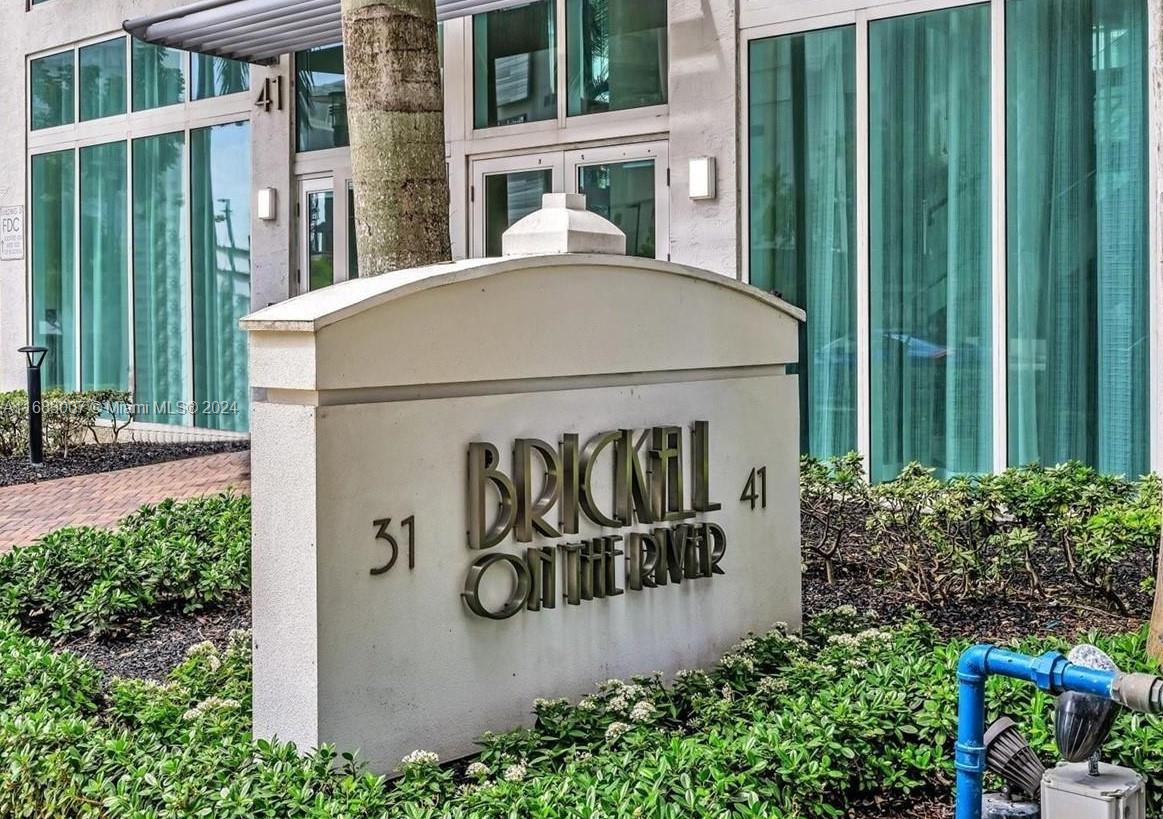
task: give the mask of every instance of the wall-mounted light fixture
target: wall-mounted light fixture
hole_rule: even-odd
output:
[[[712,157],[696,157],[689,160],[689,197],[693,200],[712,200],[717,197],[716,176],[716,159]]]
[[[257,194],[257,202],[256,207],[258,220],[272,221],[277,219],[277,189],[268,187],[258,189]]]

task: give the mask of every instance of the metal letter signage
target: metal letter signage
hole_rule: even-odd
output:
[[[562,435],[558,448],[540,439],[517,439],[512,445],[511,477],[502,470],[500,451],[492,442],[472,442],[468,448],[468,549],[479,552],[494,549],[511,537],[517,544],[531,544],[536,536],[555,539],[578,534],[580,514],[605,530],[635,529],[624,534],[607,534],[577,541],[527,547],[519,554],[492,552],[476,558],[469,567],[462,596],[469,610],[480,617],[502,621],[522,612],[556,608],[558,584],[568,605],[723,575],[722,562],[727,550],[727,536],[722,526],[699,517],[721,510],[721,504],[712,501],[709,480],[710,433],[708,421],[696,421],[689,430],[690,450],[684,448],[684,429],[669,424],[645,430],[619,429],[592,435],[583,445],[577,432]],[[480,587],[490,571],[511,576],[510,590],[499,603],[486,601]],[[613,497],[599,498],[595,473],[599,460],[613,466]],[[690,452],[692,484],[688,495],[683,480],[686,452]],[[557,509],[556,526],[548,518]]]
[[[24,258],[24,208],[19,206],[0,207],[0,260],[19,260]]]

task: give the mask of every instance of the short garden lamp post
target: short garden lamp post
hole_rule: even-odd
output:
[[[27,389],[29,412],[29,457],[32,465],[39,466],[43,464],[43,443],[41,365],[48,352],[47,347],[37,346],[25,346],[18,350],[26,356]]]

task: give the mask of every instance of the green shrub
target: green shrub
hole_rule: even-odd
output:
[[[851,455],[822,461],[805,458],[801,465],[801,526],[805,559],[821,561],[825,582],[832,582],[839,568],[860,570],[917,602],[931,603],[985,599],[998,594],[1041,601],[1100,604],[1122,613],[1129,612],[1128,587],[1143,604],[1160,538],[1160,479],[1152,475],[1133,481],[1120,476],[1105,476],[1075,461],[1051,468],[1032,466],[1010,469],[1000,474],[938,480],[930,469],[910,463],[896,479],[869,487],[863,477],[859,457]]]
[[[45,452],[68,456],[69,450],[88,443],[97,443],[103,440],[101,420],[106,422],[103,428],[115,443],[119,435],[133,420],[131,393],[118,390],[101,390],[81,392],[68,392],[52,388],[43,393],[41,405]],[[0,458],[26,454],[28,446],[28,397],[25,391],[0,392]]]
[[[0,618],[16,619],[25,629],[59,636],[84,633],[96,636],[115,634],[173,607],[188,612],[223,601],[250,587],[250,498],[220,495],[181,502],[171,500],[144,508],[122,520],[115,529],[72,528],[55,531],[34,544],[0,556]]]
[[[31,669],[28,694],[17,694],[11,677],[0,713],[0,815],[18,817],[72,816],[115,817],[566,817],[839,817],[853,801],[875,795],[902,798],[918,790],[944,789],[952,797],[952,745],[956,732],[956,664],[965,643],[942,643],[928,626],[914,622],[891,631],[869,627],[870,615],[846,607],[809,622],[801,638],[779,629],[741,641],[712,670],[681,673],[669,686],[656,677],[604,682],[578,703],[553,700],[535,702],[532,728],[484,737],[480,758],[459,776],[424,752],[411,755],[394,782],[364,772],[351,756],[326,747],[301,756],[293,746],[249,738],[250,645],[239,635],[225,651],[198,645],[164,684],[130,680],[114,681],[99,701],[87,662],[63,654],[49,662],[47,644],[8,628],[0,634],[3,658]],[[1159,817],[1163,790],[1163,720],[1124,713],[1107,746],[1108,759],[1140,770],[1152,780],[1151,817]],[[1010,713],[1047,762],[1052,758],[1052,699],[1029,685],[996,678],[989,684],[990,717]],[[1144,632],[1094,640],[1128,670],[1147,670]],[[1032,655],[1059,645],[1039,639],[1018,646]],[[68,693],[81,679],[85,697]]]

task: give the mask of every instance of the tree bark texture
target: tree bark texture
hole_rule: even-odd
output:
[[[450,260],[449,195],[445,148],[442,82],[438,49],[435,0],[341,0],[347,109],[355,200],[355,222],[360,276],[373,276],[394,270]]]

